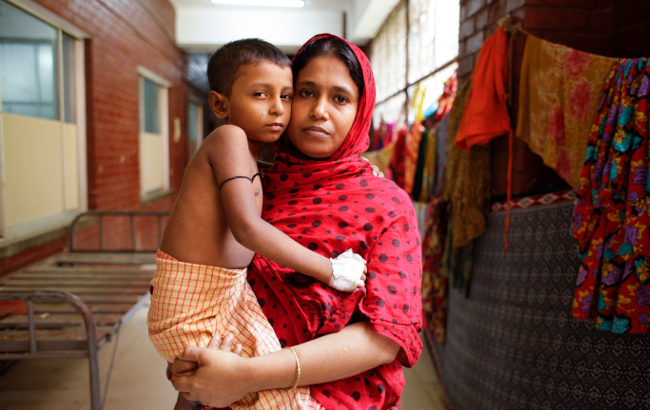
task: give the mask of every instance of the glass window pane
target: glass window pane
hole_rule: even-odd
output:
[[[64,33],[63,38],[63,91],[64,103],[64,118],[65,122],[76,123],[76,112],[77,108],[76,95],[76,91],[75,54],[75,39],[72,37]]]
[[[158,103],[158,94],[159,88],[157,84],[145,78],[144,79],[144,88],[143,92],[144,94],[143,98],[144,102],[144,131],[148,133],[159,134]]]
[[[37,100],[39,95],[36,78],[36,55],[34,47],[28,44],[10,43],[4,42],[0,44],[0,62],[2,70],[2,87],[3,107],[6,112],[8,109],[7,103],[24,103]]]
[[[38,102],[40,109],[40,117],[53,119],[58,118],[58,101],[55,62],[55,50],[53,45],[37,45],[37,63],[39,91],[40,93]]]
[[[188,105],[188,137],[190,141],[195,141],[197,138],[197,111],[196,104],[191,101]]]
[[[54,119],[59,118],[58,109],[57,58],[56,48],[57,30],[53,27],[2,0],[0,0],[0,89],[2,93],[2,103],[3,111],[19,114]]]

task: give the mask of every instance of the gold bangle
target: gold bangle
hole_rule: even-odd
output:
[[[301,377],[301,368],[299,358],[293,347],[288,347],[287,349],[292,353],[295,359],[296,363],[296,376],[295,381],[292,386],[291,389],[295,389],[298,385],[300,381]]]

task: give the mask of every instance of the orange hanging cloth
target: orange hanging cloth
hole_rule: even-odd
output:
[[[475,145],[485,145],[494,138],[507,134],[509,138],[508,173],[505,237],[505,249],[508,250],[507,234],[509,226],[509,214],[511,198],[512,160],[512,141],[513,135],[508,107],[507,79],[508,73],[508,38],[506,33],[500,25],[494,34],[484,41],[471,77],[471,87],[466,105],[455,141],[457,147],[466,151]]]
[[[484,41],[471,77],[471,88],[455,142],[457,147],[466,151],[476,144],[485,145],[494,138],[506,134],[511,131],[511,126],[507,103],[508,47],[508,38],[502,27],[498,27],[495,33]]]

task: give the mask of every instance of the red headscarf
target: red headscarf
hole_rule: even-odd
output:
[[[408,195],[390,180],[374,176],[370,165],[358,155],[368,147],[370,126],[375,97],[375,87],[369,61],[360,49],[346,42],[353,51],[362,68],[365,85],[355,121],[340,148],[327,160],[314,160],[294,157],[286,143],[280,146],[275,165],[265,173],[264,183],[265,197],[263,217],[303,245],[328,257],[333,257],[351,248],[367,260],[368,276],[365,289],[349,293],[343,293],[258,255],[253,260],[249,268],[249,281],[283,346],[299,344],[325,334],[336,332],[349,323],[368,321],[373,330],[394,340],[402,347],[397,361],[351,378],[311,387],[311,394],[327,408],[386,408],[398,403],[404,381],[401,365],[412,366],[417,360],[423,347],[418,335],[421,325],[421,253],[419,233],[413,205]],[[335,35],[323,34],[310,39],[306,44]]]

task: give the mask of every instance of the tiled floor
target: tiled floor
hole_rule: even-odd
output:
[[[146,329],[146,308],[143,308],[126,324],[120,334],[114,368],[111,378],[104,410],[145,410],[172,409],[176,393],[164,377],[164,364],[148,341]],[[53,359],[52,360],[20,361],[0,375],[0,410],[65,410],[90,409],[87,359]],[[445,410],[442,395],[436,377],[429,352],[425,349],[418,363],[411,369],[405,369],[406,384],[403,399],[403,410]],[[100,349],[100,367],[103,391],[108,366],[113,352],[114,341]]]

